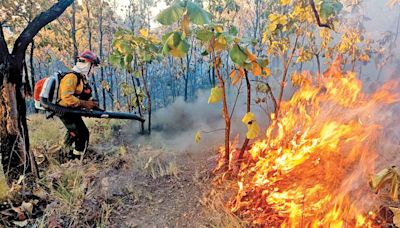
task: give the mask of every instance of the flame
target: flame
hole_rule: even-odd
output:
[[[315,86],[311,81],[302,85],[289,101],[282,103],[280,117],[274,121],[267,130],[265,139],[255,142],[245,155],[245,161],[241,165],[238,175],[238,191],[235,198],[229,203],[230,209],[255,225],[270,227],[372,227],[374,214],[372,210],[375,199],[368,187],[368,177],[374,171],[377,154],[375,146],[382,127],[377,120],[380,112],[386,105],[400,100],[398,82],[389,82],[373,94],[363,93],[361,81],[357,79],[355,74],[349,72],[339,78],[324,78],[319,86]]]

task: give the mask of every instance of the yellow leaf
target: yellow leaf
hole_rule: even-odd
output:
[[[242,117],[242,122],[246,124],[248,129],[246,136],[248,139],[252,139],[256,138],[259,134],[260,130],[260,128],[257,122],[256,123],[255,115],[251,112],[247,112],[243,118]]]
[[[277,24],[276,23],[272,23],[268,25],[268,30],[272,32],[276,30],[277,26]]]
[[[250,121],[255,120],[255,116],[252,112],[248,112],[248,114],[247,112],[243,118],[242,117],[242,121],[244,124],[248,124]]]
[[[149,33],[149,30],[144,28],[143,28],[139,30],[139,33],[144,37],[148,37]]]
[[[260,130],[260,128],[257,122],[255,121],[253,121],[251,125],[248,125],[248,131],[246,135],[246,136],[248,139],[252,139],[256,138],[259,134]]]
[[[394,175],[392,179],[391,186],[391,192],[390,190],[391,197],[393,201],[398,202],[398,196],[399,192],[398,194],[399,182],[399,177],[398,175]]]
[[[364,63],[369,62],[369,58],[370,59],[368,55],[364,53],[362,55],[361,53],[360,60],[362,62],[366,62]]]
[[[258,64],[257,62],[252,62],[252,72],[254,76],[258,76],[261,75],[261,68]]]
[[[263,69],[263,74],[264,72],[263,77],[267,77],[271,75],[271,72],[269,68],[265,67]]]
[[[264,31],[262,34],[262,43],[266,43],[268,39],[268,35],[267,31]]]
[[[221,101],[222,99],[222,97],[223,89],[217,86],[213,88],[212,87],[211,91],[208,101],[209,104],[213,103],[217,103]]]
[[[232,85],[236,85],[238,81],[239,82],[241,78],[240,72],[236,71],[237,70],[232,70],[229,76],[230,77],[232,81]]]
[[[247,49],[245,51],[249,60],[252,62],[256,61],[257,60],[257,56],[252,53]]]
[[[230,78],[232,79],[236,74],[236,70],[232,70],[229,75]]]
[[[186,56],[186,53],[183,52],[176,48],[175,49],[171,49],[170,52],[171,55],[178,58],[182,58]]]
[[[195,135],[195,142],[198,143],[201,141],[201,131],[197,131]]]
[[[223,32],[223,28],[220,26],[216,26],[215,28],[216,32],[221,33]]]
[[[394,214],[393,218],[393,222],[396,227],[400,227],[400,210],[399,208],[389,207],[389,208],[393,213]]]
[[[187,35],[188,35],[190,30],[189,29],[189,16],[186,14],[185,14],[182,21],[182,26],[183,32]]]
[[[386,185],[385,184],[389,183],[391,184],[391,188],[390,194],[393,201],[397,202],[398,200],[399,177],[399,175],[395,167],[390,167],[392,168],[387,168],[382,170],[378,173],[376,175],[372,176],[369,183],[371,188],[376,192],[377,192],[382,188]]]
[[[291,3],[291,0],[280,0],[280,4],[283,5],[287,5]]]

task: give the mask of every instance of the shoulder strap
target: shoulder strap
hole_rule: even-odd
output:
[[[59,75],[59,80],[62,81],[60,80],[66,76],[66,75],[70,74],[74,74],[78,79],[77,87],[79,85],[80,85],[81,82],[83,78],[83,75],[79,73],[72,71],[68,71],[70,72],[60,72]]]

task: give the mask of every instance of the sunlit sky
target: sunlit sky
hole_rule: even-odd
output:
[[[154,27],[158,25],[158,24],[154,19],[159,12],[163,9],[166,8],[166,5],[164,1],[158,1],[155,7],[152,7],[151,12],[152,12],[151,19],[151,27]],[[120,9],[124,9],[129,5],[129,1],[131,0],[116,0],[116,2],[120,8]],[[125,15],[121,15],[119,16],[125,17]],[[121,13],[124,14],[126,13]]]

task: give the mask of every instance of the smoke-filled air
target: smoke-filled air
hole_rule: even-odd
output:
[[[161,1],[149,0],[1,0],[0,8],[0,227],[7,227],[236,227],[324,228],[329,227],[400,227],[400,50],[400,0],[165,0]]]

